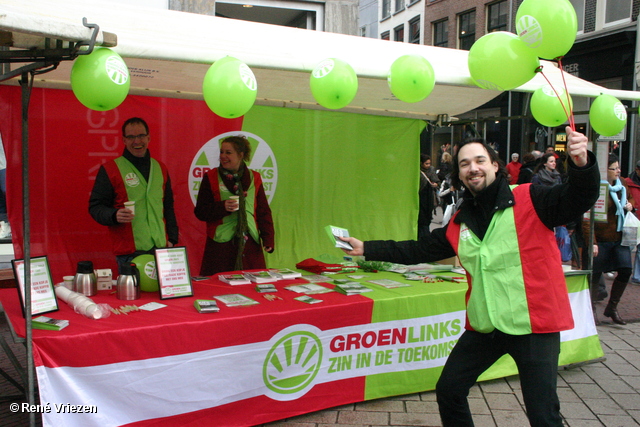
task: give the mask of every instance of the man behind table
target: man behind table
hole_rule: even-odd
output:
[[[150,137],[148,125],[143,119],[135,117],[125,121],[122,127],[123,140],[125,147],[122,156],[104,163],[98,171],[89,202],[89,213],[99,224],[108,226],[113,242],[113,249],[119,268],[141,254],[152,253],[155,248],[170,247],[178,243],[178,228],[173,206],[173,195],[168,170],[163,163],[151,157],[148,148]],[[133,211],[123,205],[128,201],[135,201]]]
[[[598,198],[600,177],[594,154],[587,152],[587,137],[567,127],[569,162],[568,183],[550,187],[527,184],[509,187],[505,170],[494,151],[481,140],[466,141],[454,158],[452,178],[456,187],[465,186],[464,201],[447,226],[433,231],[418,241],[361,241],[355,238],[342,238],[355,248],[345,252],[351,255],[363,255],[369,260],[380,260],[406,264],[435,261],[458,255],[461,265],[466,269],[469,287],[466,297],[467,306],[465,330],[449,356],[436,387],[436,394],[443,426],[473,426],[467,398],[469,390],[480,375],[504,354],[511,354],[518,368],[523,396],[530,423],[534,426],[562,426],[559,400],[556,392],[558,359],[560,348],[560,331],[572,329],[574,324],[559,253],[553,231],[554,226],[565,224],[591,207]]]

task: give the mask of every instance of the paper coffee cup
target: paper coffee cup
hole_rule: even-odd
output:
[[[135,201],[128,201],[124,203],[124,207],[130,210],[132,214],[136,215],[135,214]]]
[[[234,210],[238,210],[239,208],[239,196],[237,196],[233,195],[235,196],[230,196],[229,199],[236,201],[238,205]]]
[[[71,290],[73,290],[73,282],[74,276],[63,276],[63,286],[68,289]]]

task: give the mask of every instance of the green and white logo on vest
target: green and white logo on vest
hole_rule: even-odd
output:
[[[195,204],[202,179],[206,172],[219,166],[220,141],[227,137],[237,135],[245,135],[250,142],[251,146],[251,160],[249,168],[260,173],[267,199],[270,203],[275,193],[277,183],[278,173],[277,164],[275,156],[270,146],[260,137],[252,133],[240,131],[234,131],[218,135],[206,142],[194,156],[189,172],[189,190],[192,202]]]
[[[284,329],[269,341],[273,343],[263,362],[263,381],[268,390],[267,395],[276,400],[286,401],[296,399],[307,393],[314,386],[314,380],[318,374],[322,365],[323,353],[322,343],[318,335],[320,331],[310,325],[296,325],[296,326]]]
[[[125,177],[125,181],[126,185],[130,187],[134,187],[139,186],[140,182],[139,178],[136,173],[127,173]]]

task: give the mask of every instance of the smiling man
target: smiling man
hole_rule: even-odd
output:
[[[467,400],[468,392],[479,376],[504,354],[510,354],[518,366],[523,396],[531,426],[562,426],[559,400],[556,392],[558,359],[560,348],[560,331],[573,329],[574,324],[559,253],[553,231],[553,227],[565,224],[589,209],[598,198],[600,177],[594,154],[587,151],[587,137],[567,127],[569,162],[568,183],[552,187],[531,185],[509,186],[505,169],[494,150],[481,139],[464,141],[453,160],[452,187],[465,189],[464,200],[448,224],[415,241],[363,241],[353,238],[343,238],[355,248],[345,252],[351,255],[364,255],[366,259],[408,264],[437,261],[456,255],[466,270],[468,280],[466,329],[449,356],[436,387],[436,394],[444,427],[474,426]]]
[[[141,118],[133,117],[124,122],[122,129],[124,148],[123,155],[102,165],[99,169],[89,201],[89,213],[99,224],[108,226],[112,237],[113,248],[119,268],[140,254],[151,253],[157,248],[174,246],[178,241],[178,228],[173,206],[173,196],[170,179],[166,165],[151,157],[148,148],[151,138],[147,123]],[[133,209],[124,206],[127,201],[135,202]]]

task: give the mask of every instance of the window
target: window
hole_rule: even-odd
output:
[[[366,37],[367,35],[366,26],[362,26],[361,28],[360,26],[360,36],[362,37]]]
[[[573,6],[577,16],[578,32],[579,33],[583,32],[584,30],[584,24],[585,4],[585,0],[570,0],[570,2]]]
[[[404,25],[400,25],[394,29],[394,41],[404,42]]]
[[[404,0],[395,0],[395,12],[398,12],[403,10],[404,8]]]
[[[487,33],[498,31],[507,31],[508,5],[506,0],[502,1],[488,5],[487,9]]]
[[[602,3],[605,3],[605,26],[617,23],[625,22],[629,22],[631,17],[631,0],[607,0]]]
[[[420,16],[418,16],[409,21],[409,31],[410,31],[408,43],[420,44]]]
[[[441,47],[448,47],[448,20],[444,20],[433,23],[433,45]]]
[[[459,21],[458,28],[459,26],[458,39],[459,48],[465,50],[469,50],[475,41],[475,10],[461,14],[458,18]]]
[[[383,40],[390,40],[390,32],[388,31],[386,31],[382,33],[380,37],[382,41]]]
[[[382,19],[386,19],[386,18],[390,17],[390,10],[391,0],[382,0]]]

